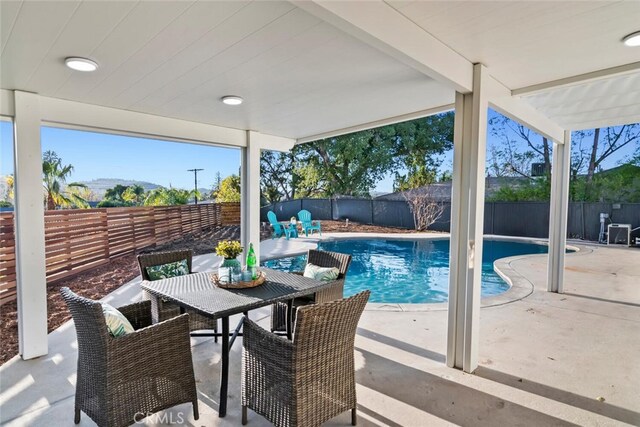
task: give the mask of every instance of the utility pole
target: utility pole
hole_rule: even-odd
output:
[[[190,172],[194,172],[194,189],[195,193],[194,194],[195,202],[196,206],[198,204],[197,191],[197,174],[199,171],[203,171],[205,169],[191,169],[187,170]]]

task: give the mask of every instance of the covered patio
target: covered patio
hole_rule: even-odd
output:
[[[632,357],[638,353],[638,253],[598,248],[565,258],[571,131],[640,122],[640,48],[624,45],[623,38],[639,30],[640,2],[334,2],[318,1],[266,2],[1,2],[2,33],[0,115],[14,123],[16,265],[21,356],[2,367],[2,421],[17,424],[72,423],[74,347],[71,323],[47,336],[44,226],[41,184],[41,125],[45,125],[175,141],[236,147],[242,151],[242,245],[260,241],[260,150],[290,150],[294,145],[455,109],[449,310],[412,313],[365,311],[356,340],[359,402],[363,421],[376,425],[434,425],[446,422],[465,425],[525,424],[536,425],[640,423],[640,404],[632,388],[640,376]],[[487,112],[491,107],[553,141],[553,166],[548,257],[514,261],[514,270],[533,284],[536,291],[527,299],[480,311],[480,290]],[[194,339],[192,343],[205,424],[239,422],[238,389],[231,389],[229,416],[217,419],[211,340]],[[68,56],[93,60],[99,68],[90,74],[65,68]],[[115,306],[135,299],[140,291],[134,281],[111,296]],[[245,103],[234,107],[221,103],[222,96],[241,96]],[[231,374],[239,378],[239,346],[235,347]],[[588,290],[603,282],[615,284],[605,292]],[[597,263],[604,267],[584,273],[584,266]],[[266,319],[268,311],[252,312],[252,318]],[[254,416],[249,423],[257,425],[264,421]]]
[[[447,310],[405,311],[369,307],[360,322],[356,339],[356,374],[359,405],[359,425],[461,425],[493,426],[497,424],[549,426],[568,425],[600,426],[637,425],[640,420],[640,403],[635,392],[635,381],[640,375],[635,356],[640,350],[636,331],[640,309],[640,298],[636,286],[638,267],[632,264],[637,254],[631,249],[613,249],[580,245],[581,251],[567,257],[567,283],[573,283],[564,295],[546,292],[545,255],[515,257],[502,266],[514,280],[530,280],[535,288],[533,294],[522,300],[481,310],[482,332],[479,345],[479,365],[473,376],[445,366]],[[0,368],[2,423],[8,426],[39,425],[72,425],[77,349],[73,324],[69,322],[49,335],[49,355],[28,362],[15,358]],[[211,338],[191,338],[199,394],[200,420],[194,421],[190,405],[181,405],[160,413],[164,417],[147,420],[147,425],[240,425],[240,344],[232,348],[228,414],[224,419],[217,416],[220,348]],[[138,277],[104,299],[112,305],[123,305],[141,298]],[[311,242],[296,242],[298,247],[287,247],[282,238],[279,246],[270,243],[263,248],[267,255],[304,251]],[[194,270],[203,272],[215,261],[211,256],[201,256],[194,259]],[[251,311],[250,316],[268,329],[270,310]],[[270,425],[263,418],[251,413],[248,425]],[[345,413],[327,425],[349,425],[349,415]],[[609,281],[616,292],[601,289],[602,281]],[[83,417],[80,425],[94,425],[89,418]]]

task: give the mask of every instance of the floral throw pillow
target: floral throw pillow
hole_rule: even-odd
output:
[[[114,307],[106,303],[101,303],[103,312],[107,326],[107,328],[113,337],[119,337],[125,335],[129,333],[134,332],[134,328],[126,317],[118,310]]]
[[[337,279],[339,274],[339,269],[334,267],[328,268],[322,267],[309,263],[307,263],[304,271],[303,276],[317,280],[325,281],[329,281]]]
[[[145,267],[150,280],[152,281],[156,280],[163,279],[185,275],[189,274],[189,270],[187,260],[185,259],[179,261],[155,266]]]

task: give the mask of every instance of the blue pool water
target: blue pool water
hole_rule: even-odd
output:
[[[319,249],[351,254],[352,260],[345,285],[345,297],[366,289],[372,290],[370,302],[385,303],[429,303],[446,302],[448,298],[449,274],[449,239],[445,240],[342,240],[319,243]],[[493,264],[496,259],[518,255],[547,253],[547,246],[526,243],[490,240],[484,240],[481,296],[497,295],[505,291],[510,287],[493,271]],[[303,271],[306,261],[306,255],[263,262],[264,267],[287,271]]]

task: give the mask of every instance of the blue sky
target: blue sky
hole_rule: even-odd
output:
[[[75,169],[70,181],[87,181],[98,178],[118,178],[152,182],[160,185],[191,189],[193,185],[193,174],[186,169],[201,168],[205,170],[198,173],[198,187],[203,188],[212,188],[217,171],[224,177],[238,173],[240,162],[240,150],[192,144],[170,142],[48,127],[42,127],[42,150],[54,150],[63,160],[64,164],[73,164]],[[12,135],[11,122],[1,121],[0,126],[0,176],[13,173]],[[623,159],[633,153],[637,145],[631,144],[606,161],[603,167],[607,169],[616,166]],[[393,184],[393,177],[391,173],[377,184],[376,191],[391,192]],[[452,170],[452,151],[442,156],[442,170]],[[501,144],[494,136],[488,135],[488,147]],[[498,113],[490,111],[490,117]]]
[[[640,146],[640,142],[636,141],[629,144],[618,151],[606,159],[601,163],[601,167],[606,170],[617,166],[632,156],[638,146]],[[393,187],[394,178],[394,174],[390,173],[382,180],[378,184],[375,190],[382,192],[391,192]],[[447,171],[451,171],[453,167],[453,151],[451,150],[440,157],[441,161],[440,172]],[[493,147],[499,148],[504,145],[500,139],[489,132],[487,136],[487,166],[490,156],[489,150]],[[525,151],[526,143],[519,138],[514,132],[508,131],[510,139],[515,140],[517,146],[521,147],[522,151]],[[502,117],[501,114],[489,108],[488,119]],[[539,134],[532,132],[531,141],[541,143],[542,140]],[[579,148],[575,137],[572,146],[572,150],[577,151]],[[590,148],[589,144],[591,141],[585,139],[583,148]],[[404,173],[404,171],[399,172]]]
[[[238,174],[240,163],[240,150],[193,144],[169,142],[139,138],[47,127],[42,127],[42,151],[53,150],[62,158],[64,164],[73,164],[74,172],[70,179],[74,181],[87,181],[98,178],[114,178],[146,181],[165,186],[192,189],[194,184],[194,174],[186,169],[201,168],[205,170],[198,173],[198,187],[203,188],[212,188],[217,171],[224,177],[233,174]],[[0,155],[0,175],[5,175],[13,172],[11,140],[11,125],[7,122],[1,122],[0,127],[1,148]]]

